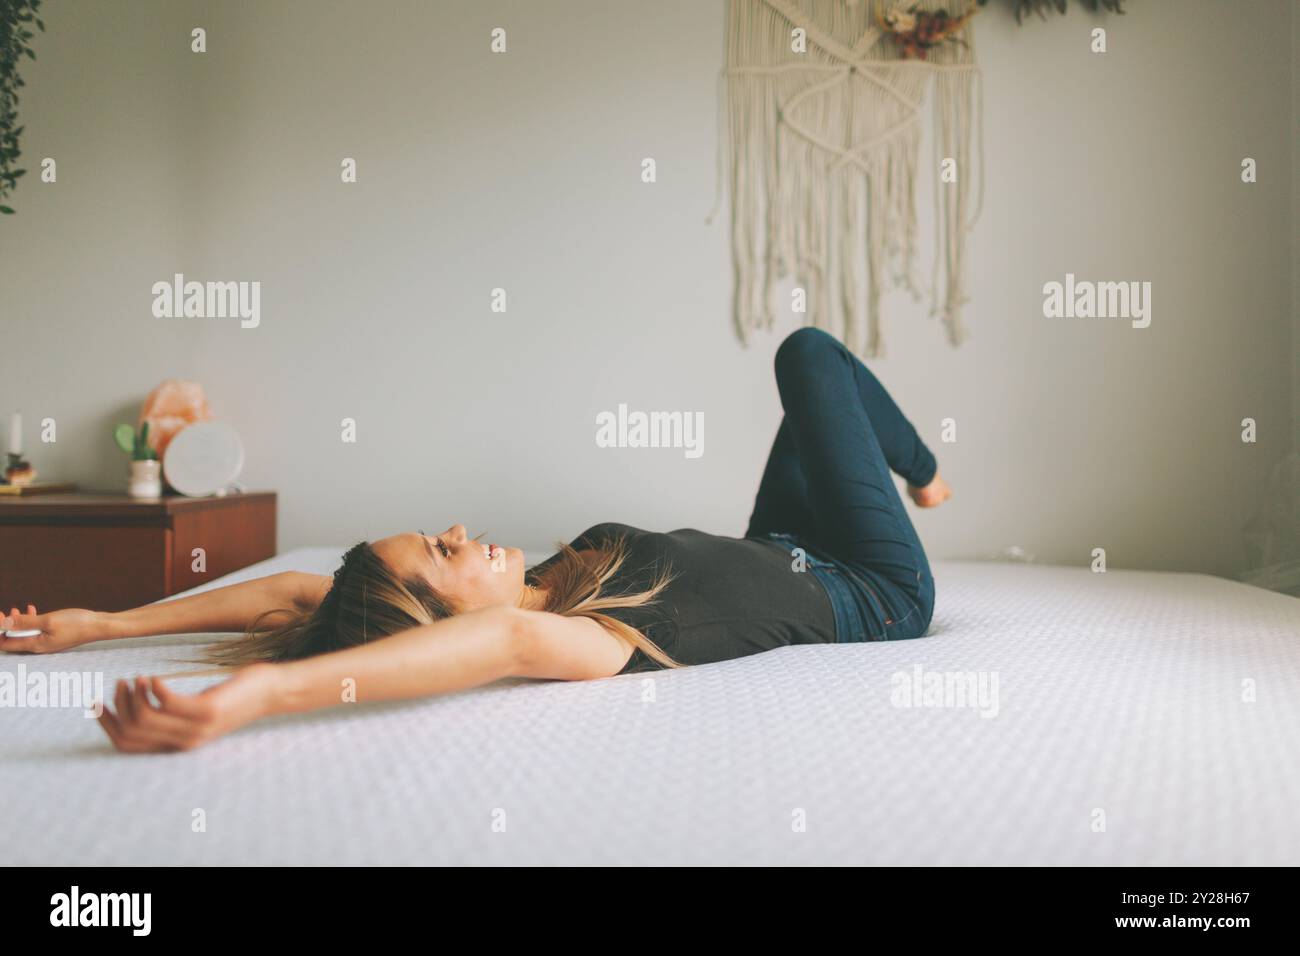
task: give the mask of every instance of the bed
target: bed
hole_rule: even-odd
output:
[[[192,753],[151,756],[116,755],[97,725],[77,708],[8,707],[0,711],[0,859],[18,864],[1300,864],[1300,599],[1196,574],[1085,570],[1024,564],[940,562],[935,565],[938,601],[930,638],[890,644],[796,647],[714,665],[584,683],[506,682],[443,698],[345,707],[264,721]],[[208,636],[143,639],[90,646],[47,658],[0,655],[0,672],[101,672],[107,688],[124,675],[176,672]],[[328,573],[342,549],[292,551],[208,585],[215,586],[287,568]],[[176,685],[194,691],[211,679],[189,678]]]

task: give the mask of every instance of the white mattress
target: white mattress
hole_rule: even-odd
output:
[[[353,707],[262,722],[190,754],[118,756],[96,724],[76,710],[0,710],[0,859],[9,864],[683,863],[994,864],[1300,864],[1300,600],[1208,576],[972,563],[936,564],[938,601],[931,638],[901,643],[789,648],[723,664],[582,683],[511,682],[439,699]],[[46,658],[0,656],[0,669],[102,671],[109,688],[118,677],[181,670],[199,637],[105,643]],[[905,708],[891,705],[891,674],[924,669],[998,675],[998,715],[984,718],[969,708]],[[289,568],[327,572],[339,548],[287,553],[228,580]],[[206,816],[206,833],[191,832],[196,809]],[[1246,681],[1254,681],[1254,702],[1242,700]]]

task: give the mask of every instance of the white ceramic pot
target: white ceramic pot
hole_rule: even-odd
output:
[[[160,497],[162,493],[161,472],[161,466],[159,460],[136,460],[131,462],[131,471],[128,486],[128,495],[133,498],[153,498]]]

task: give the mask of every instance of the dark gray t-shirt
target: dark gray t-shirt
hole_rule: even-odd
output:
[[[617,536],[625,536],[628,554],[620,570],[603,586],[602,595],[633,593],[649,588],[665,564],[675,576],[653,604],[637,608],[618,608],[604,613],[639,630],[677,662],[689,665],[727,660],[793,644],[835,643],[835,618],[825,590],[810,572],[792,570],[793,558],[782,545],[760,538],[737,539],[686,529],[657,534],[614,522],[593,526],[570,543],[577,550],[599,548]],[[636,649],[620,674],[661,669],[662,665]],[[554,556],[532,570],[530,581],[556,560]]]

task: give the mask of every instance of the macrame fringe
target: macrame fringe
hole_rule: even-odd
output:
[[[807,323],[836,335],[855,353],[870,357],[884,354],[880,300],[887,287],[903,287],[919,300],[922,294],[915,272],[917,235],[916,189],[921,114],[928,86],[933,85],[935,209],[935,253],[931,284],[932,315],[940,315],[954,346],[964,341],[965,235],[978,217],[983,197],[982,134],[976,217],[968,220],[972,132],[982,126],[982,109],[976,121],[972,104],[979,86],[970,27],[964,31],[965,45],[952,41],[931,49],[928,60],[903,60],[877,25],[876,14],[898,0],[729,0],[724,112],[719,104],[719,199],[723,176],[722,143],[727,143],[726,181],[731,199],[731,237],[735,277],[734,318],[741,341],[774,324],[772,293],[777,281],[792,273],[807,293]],[[938,182],[939,161],[947,156],[957,160],[957,183]],[[964,13],[967,0],[926,0],[925,9]],[[807,30],[807,53],[793,53],[791,31],[797,26]]]

